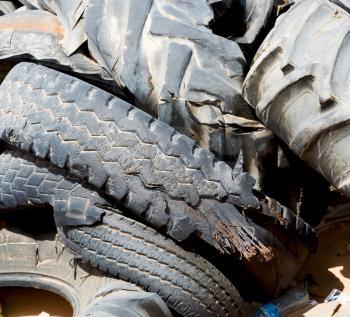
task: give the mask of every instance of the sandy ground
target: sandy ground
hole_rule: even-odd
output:
[[[319,237],[319,242],[316,252],[310,255],[297,279],[300,284],[307,284],[309,290],[310,298],[322,303],[333,289],[337,289],[341,291],[350,298],[350,205],[347,204],[331,211],[317,229]],[[331,303],[326,303],[322,304],[317,307],[311,307],[303,309],[289,317],[311,317],[350,316],[350,305],[339,306],[336,302]]]
[[[319,234],[319,243],[317,252],[309,257],[298,277],[298,281],[304,281],[309,284],[310,296],[319,301],[323,301],[326,296],[334,289],[337,289],[342,291],[350,297],[350,222],[337,224]]]
[[[48,317],[72,317],[73,314],[72,309],[68,302],[61,297],[49,292],[43,290],[39,290],[22,288],[4,288],[0,290],[0,298],[3,308],[3,315],[6,317],[29,317],[33,316]]]

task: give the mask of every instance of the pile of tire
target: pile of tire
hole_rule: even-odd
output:
[[[260,300],[279,295],[289,287],[310,251],[315,248],[317,238],[313,227],[320,221],[327,206],[330,185],[349,196],[347,137],[347,89],[343,86],[348,75],[346,59],[350,5],[348,1],[312,0],[279,1],[267,0],[21,0],[0,2],[0,194],[0,248],[4,256],[0,260],[0,287],[15,286],[44,288],[62,295],[71,303],[76,316],[246,316],[247,301]],[[30,210],[44,210],[53,215],[54,225],[45,218],[35,220],[39,225],[35,234],[19,218]]]

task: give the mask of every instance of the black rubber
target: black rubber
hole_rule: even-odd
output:
[[[13,68],[0,87],[1,114],[0,119],[0,133],[2,140],[47,159],[55,165],[66,169],[115,198],[152,225],[163,229],[177,240],[186,239],[193,231],[219,249],[232,252],[236,249],[246,256],[260,251],[265,252],[264,246],[255,238],[254,230],[236,207],[256,209],[260,209],[260,204],[252,192],[254,181],[250,176],[242,172],[241,161],[234,170],[223,162],[216,161],[212,153],[199,147],[190,139],[134,107],[111,95],[91,85],[70,76],[42,66],[28,63],[20,63]]]
[[[234,42],[212,33],[208,24],[215,18],[207,0],[188,1],[176,0],[171,2],[160,0],[145,0],[141,2],[131,0],[126,4],[124,0],[103,1],[99,0],[91,0],[85,11],[85,28],[90,55],[111,74],[117,84],[128,89],[135,97],[137,103],[157,118],[173,127],[178,131],[194,139],[203,147],[209,149],[214,137],[213,128],[221,127],[225,131],[226,114],[246,116],[249,120],[253,118],[241,96],[241,88],[246,62],[238,45]],[[229,6],[231,1],[219,1],[225,6]],[[116,26],[119,31],[114,33]]]
[[[64,228],[64,242],[72,250],[78,253],[83,260],[109,274],[127,281],[132,281],[147,290],[159,294],[170,308],[184,316],[239,316],[243,313],[241,309],[242,302],[238,292],[228,280],[214,267],[200,256],[183,250],[170,240],[166,238],[156,231],[121,215],[109,213],[103,218],[103,224],[92,227]]]
[[[40,236],[36,239],[18,232],[14,229],[0,229],[0,236],[0,287],[27,287],[45,289],[62,296],[71,304],[75,317],[136,317],[145,316],[171,317],[170,312],[159,296],[153,293],[146,293],[134,285],[126,282],[113,279],[86,265],[81,265],[75,260],[73,255],[67,251],[59,241],[55,241],[50,235]],[[126,307],[121,307],[126,304],[130,304]]]
[[[349,30],[350,20],[350,14],[349,1],[333,0],[298,0],[287,12],[279,17],[275,25],[256,54],[254,62],[244,82],[244,97],[255,110],[260,120],[281,139],[302,159],[321,174],[337,189],[350,198],[349,158],[348,145],[350,141],[349,136],[349,127],[350,114],[348,104],[350,100],[347,85],[349,78],[349,64],[348,60],[350,44]]]
[[[60,169],[49,164],[45,160],[38,158],[27,152],[20,150],[7,150],[0,155],[0,202],[4,207],[9,208],[23,207],[47,204],[53,207],[54,211],[56,225],[60,226],[65,225],[86,225],[93,224],[101,220],[104,210],[100,208],[112,208],[108,201],[102,197],[88,184],[81,183],[79,179],[68,175],[67,171]]]
[[[170,125],[180,132],[197,141],[202,147],[213,150],[231,144],[226,141],[233,120],[235,125],[244,126],[254,123],[254,117],[242,97],[241,90],[246,62],[238,45],[234,42],[212,33],[209,26],[214,19],[211,4],[218,15],[232,4],[232,0],[209,1],[205,0],[190,1],[176,0],[169,2],[161,0],[145,0],[140,3],[136,0],[99,0],[95,1],[69,0],[52,1],[42,0],[20,0],[28,9],[6,20],[0,18],[0,56],[6,54],[9,58],[25,54],[26,61],[30,55],[35,60],[62,69],[62,65],[69,67],[65,70],[86,77],[90,74],[105,77],[109,75],[113,77],[114,85],[131,103],[135,103],[160,120]],[[47,18],[57,16],[61,31],[51,35],[56,39],[51,39],[46,29],[52,29],[49,24],[42,28],[40,18],[45,18],[45,12]],[[12,26],[16,27],[16,36],[8,39]],[[28,31],[32,34],[29,41],[27,35]],[[27,23],[18,25],[25,18]],[[33,30],[28,30],[28,24]]]
[[[198,255],[182,250],[173,242],[154,230],[121,215],[107,212],[102,224],[91,227],[67,228],[63,229],[63,240],[68,247],[80,255],[83,260],[105,272],[121,279],[135,283],[147,290],[159,294],[170,308],[184,316],[239,316],[243,313],[241,309],[242,303],[238,292],[226,278],[214,267]]]
[[[76,225],[84,221],[84,217],[92,223],[100,222],[93,227],[71,228],[67,229],[66,245],[85,260],[92,263],[111,275],[120,277],[137,284],[146,289],[152,289],[157,293],[176,311],[186,316],[215,316],[219,315],[228,316],[236,316],[239,312],[241,301],[238,293],[232,284],[216,269],[201,257],[183,250],[173,242],[155,231],[125,217],[102,209],[101,207],[120,212],[90,187],[86,187],[79,183],[77,179],[71,178],[65,172],[51,166],[46,161],[36,158],[21,150],[8,150],[0,155],[0,202],[7,207],[12,207],[49,204],[54,207],[56,223],[64,222]],[[199,293],[194,296],[189,296],[194,290]],[[104,266],[108,259],[108,267]],[[117,250],[112,255],[112,250]],[[106,260],[102,255],[107,255]]]
[[[120,212],[112,206],[116,205],[105,195],[89,184],[71,175],[65,170],[56,167],[44,160],[22,150],[10,149],[12,150],[5,150],[0,156],[0,204],[7,208],[14,208],[22,206],[26,207],[36,204],[48,204],[52,206],[55,212],[55,217],[56,225],[60,226],[69,225],[89,225],[99,222],[104,213],[104,209],[108,209],[116,212]],[[262,207],[259,213],[272,218],[287,230],[298,232],[298,236],[310,247],[313,248],[315,244],[315,235],[312,228],[299,217],[294,214],[291,210],[266,196],[259,194]]]
[[[37,158],[25,151],[12,149],[6,151],[0,155],[0,203],[6,208],[29,207],[34,204],[38,206],[49,203],[53,208],[57,225],[75,225],[93,223],[97,225],[101,223],[103,215],[109,210],[117,213],[121,213],[107,197],[98,195],[97,191],[88,184],[84,183],[53,166],[43,159]],[[278,263],[283,269],[281,273],[278,268],[276,273],[268,273],[264,278],[266,285],[271,286],[271,274],[276,277],[276,281],[280,288],[289,285],[290,280],[298,270],[303,260],[307,250],[304,244],[313,244],[314,234],[309,226],[303,222],[299,217],[295,217],[291,211],[272,200],[266,198],[261,200],[263,207],[260,213],[268,216],[271,220],[265,219],[263,223],[275,223],[277,218],[283,227],[287,228],[291,227],[291,231],[284,232],[282,236],[276,236],[276,231],[272,234],[263,228],[251,223],[254,228],[258,228],[257,234],[261,237],[268,247],[265,260],[269,261],[264,265],[275,267],[273,263]],[[261,281],[260,270],[248,264],[248,268]],[[284,240],[294,241],[299,247],[285,245]],[[123,208],[125,215],[129,215],[128,211]],[[300,237],[305,238],[301,244]],[[261,255],[257,254],[258,259],[259,257],[261,262]],[[292,232],[298,230],[297,234]],[[253,261],[249,259],[246,263]]]

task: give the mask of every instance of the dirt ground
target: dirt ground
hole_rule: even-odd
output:
[[[310,296],[318,301],[322,301],[334,288],[342,291],[350,296],[350,222],[346,223],[340,223],[320,233],[320,239],[318,249],[316,253],[311,255],[298,277],[298,281],[305,281],[309,286]]]
[[[34,316],[47,317],[72,317],[73,313],[71,307],[67,301],[61,297],[47,291],[41,290],[22,288],[0,288],[0,299],[2,306],[2,314],[6,317],[30,317]]]
[[[330,209],[329,212],[321,224],[316,228],[319,236],[319,242],[316,252],[310,255],[297,278],[298,283],[308,286],[310,298],[322,304],[325,299],[333,289],[337,289],[341,291],[350,298],[350,203],[346,203]],[[350,305],[344,305],[341,308],[336,302],[331,303],[325,303],[320,305],[316,308],[311,306],[303,309],[296,313],[289,317],[311,317],[350,316]]]

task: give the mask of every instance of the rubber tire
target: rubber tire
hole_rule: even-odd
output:
[[[146,316],[146,311],[159,317],[170,317],[171,313],[158,295],[144,292],[134,285],[113,279],[85,265],[79,265],[72,254],[67,251],[60,242],[53,240],[47,236],[38,237],[37,240],[13,230],[0,229],[0,254],[0,283],[1,287],[24,287],[44,289],[62,296],[71,304],[75,317],[86,317],[90,316],[99,317],[133,317]],[[130,291],[127,295],[134,298],[132,309],[124,308],[114,309],[118,305],[120,290]],[[142,304],[138,303],[138,297],[143,299]]]
[[[26,151],[12,149],[6,150],[0,155],[0,207],[10,209],[21,207],[30,207],[34,205],[51,205],[54,211],[55,222],[57,226],[70,225],[86,225],[93,224],[101,220],[104,211],[101,207],[113,209],[112,205],[106,198],[102,196],[93,188],[79,179],[71,176],[65,171],[51,165],[43,159],[37,158]]]
[[[132,0],[127,6],[123,0],[91,0],[85,12],[85,26],[90,54],[111,73],[117,85],[127,88],[135,97],[137,104],[160,120],[195,140],[204,148],[210,149],[211,134],[219,125],[225,130],[225,114],[243,115],[251,119],[253,118],[241,96],[241,90],[246,62],[238,45],[234,42],[214,34],[210,31],[209,24],[215,16],[207,0],[187,1],[175,0],[171,3],[163,0],[144,0],[141,6],[138,1]],[[112,32],[116,25],[120,32]]]
[[[74,52],[86,52],[78,47],[83,44],[88,46],[88,52],[100,66],[111,74],[115,82],[120,89],[128,92],[129,99],[162,121],[174,127],[178,131],[196,140],[202,146],[208,149],[221,131],[221,142],[225,142],[225,119],[227,114],[242,115],[249,119],[254,119],[242,97],[241,90],[246,62],[238,45],[234,42],[213,34],[208,25],[214,18],[213,10],[207,0],[199,0],[195,2],[176,0],[172,3],[162,0],[146,0],[141,3],[133,0],[126,6],[124,1],[114,0],[90,1],[89,6],[78,0],[61,0],[59,6],[42,0],[21,0],[32,8],[38,8],[56,14],[64,28],[64,39],[59,41],[68,57]],[[226,7],[230,5],[231,0],[220,0],[221,4]],[[34,48],[34,53],[41,62],[45,60]],[[90,58],[85,58],[85,64],[89,64]],[[31,10],[32,20],[36,18]],[[76,64],[71,69],[76,72]],[[114,32],[115,26],[120,31]],[[51,49],[41,51],[53,51]]]
[[[239,294],[235,288],[216,268],[199,256],[183,250],[172,241],[153,230],[139,223],[117,214],[101,209],[101,205],[113,211],[112,205],[91,188],[85,186],[76,179],[69,178],[65,172],[51,166],[46,162],[20,150],[9,150],[0,155],[0,202],[11,208],[26,206],[50,204],[55,209],[55,219],[57,224],[57,214],[61,222],[66,216],[73,225],[80,224],[87,220],[97,224],[93,227],[86,227],[68,230],[68,239],[64,239],[65,245],[85,260],[90,262],[114,276],[119,276],[124,280],[132,281],[145,289],[152,289],[164,299],[173,310],[185,316],[238,316],[242,303]],[[104,266],[106,251],[108,256],[108,267]],[[85,239],[79,240],[83,231]],[[112,240],[101,241],[106,236]],[[85,216],[97,214],[97,218]],[[115,208],[116,212],[122,213]]]
[[[348,33],[350,22],[349,9],[346,5],[347,1],[307,0],[300,0],[281,16],[257,53],[255,60],[244,83],[244,97],[255,110],[260,119],[301,158],[320,173],[338,190],[350,198],[349,157],[347,149],[349,142],[349,124],[350,114],[348,105],[350,101],[347,85],[349,78],[349,66],[348,59],[350,43]]]
[[[62,225],[67,224],[76,225],[84,223],[99,224],[106,212],[102,207],[117,213],[122,213],[107,198],[99,195],[95,189],[76,178],[72,178],[67,172],[51,165],[46,161],[21,150],[6,150],[0,157],[0,202],[6,208],[30,207],[34,204],[39,206],[45,204],[49,204],[54,208],[56,225]],[[298,235],[285,233],[276,239],[276,231],[273,235],[264,229],[260,228],[264,235],[269,238],[269,247],[273,248],[274,259],[262,264],[260,256],[254,257],[260,263],[258,267],[252,263],[254,258],[246,261],[246,267],[252,271],[255,278],[264,283],[270,291],[275,292],[289,285],[290,280],[299,269],[305,256],[305,248],[298,239]],[[299,231],[299,235],[310,241],[313,236],[308,228],[302,225],[300,219],[293,219],[296,230],[304,231],[305,236]],[[285,214],[286,210],[275,204],[270,209],[275,210],[281,210],[281,215],[290,223],[290,214]],[[261,276],[261,270],[265,271],[265,275]],[[130,215],[126,209],[124,215]]]
[[[241,316],[244,310],[242,301],[238,292],[228,280],[213,266],[198,255],[183,250],[172,241],[166,238],[156,231],[124,216],[107,212],[102,224],[91,227],[87,226],[78,228],[72,227],[64,228],[62,233],[63,239],[68,248],[80,255],[83,261],[113,276],[138,284],[146,290],[159,294],[169,307],[183,316]]]
[[[243,0],[245,18],[244,23],[246,29],[244,33],[241,37],[235,37],[234,40],[244,48],[246,49],[251,47],[258,37],[261,32],[266,26],[270,17],[274,4],[274,0]]]
[[[255,251],[265,253],[265,247],[255,238],[254,231],[258,233],[259,227],[252,229],[246,218],[237,210],[236,206],[253,209],[260,209],[260,203],[253,193],[254,180],[242,171],[241,160],[235,170],[223,162],[217,161],[213,154],[197,146],[194,141],[176,132],[172,128],[119,99],[85,82],[54,70],[38,65],[27,63],[19,63],[12,69],[0,87],[1,108],[0,127],[0,138],[6,142],[27,151],[33,151],[36,156],[49,160],[53,164],[70,171],[116,199],[137,215],[144,218],[146,222],[165,231],[179,241],[187,239],[193,231],[206,241],[222,251],[232,252],[236,250],[248,257]],[[225,228],[218,229],[217,222]]]

